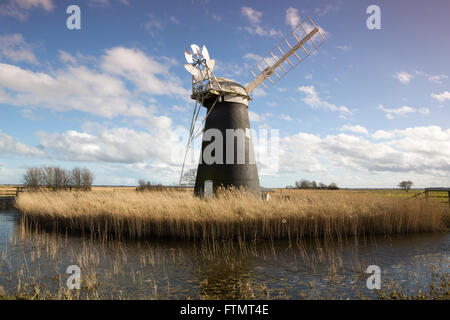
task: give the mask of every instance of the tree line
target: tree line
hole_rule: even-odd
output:
[[[139,186],[135,189],[138,191],[162,191],[164,188],[162,184],[161,184],[143,180],[145,179],[140,179],[138,182]]]
[[[76,167],[71,170],[66,170],[59,167],[35,167],[31,168],[28,168],[24,176],[24,185],[32,188],[45,187],[53,189],[63,189],[76,188],[84,190],[91,190],[94,177],[93,173],[88,168],[83,168],[83,169]]]
[[[321,182],[317,183],[315,182],[317,181],[311,181],[304,179],[295,182],[295,188],[298,189],[320,189],[335,190],[339,190],[339,188],[335,182],[334,184],[334,182],[329,185],[327,185]]]

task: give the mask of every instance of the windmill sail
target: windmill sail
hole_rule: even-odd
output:
[[[315,25],[311,18],[308,18],[301,23],[271,51],[263,58],[262,58],[250,72],[254,79],[245,87],[249,95],[254,89],[260,85],[269,88],[282,78],[289,72],[313,53],[326,41],[319,27]]]

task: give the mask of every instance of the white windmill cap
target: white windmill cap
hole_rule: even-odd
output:
[[[204,94],[207,96],[213,95],[217,96],[222,95],[224,102],[233,102],[240,103],[244,104],[248,106],[248,101],[251,99],[246,90],[244,86],[233,80],[221,77],[216,77],[216,81],[209,82],[204,91]],[[192,96],[193,100],[197,97]]]

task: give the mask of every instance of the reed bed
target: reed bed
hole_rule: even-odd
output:
[[[0,299],[196,299],[378,299],[449,299],[449,288],[448,257],[443,253],[439,255],[425,253],[414,257],[413,267],[408,267],[411,261],[399,259],[395,266],[388,262],[380,264],[383,271],[381,290],[375,292],[366,288],[366,266],[383,261],[390,251],[383,252],[387,247],[396,246],[398,251],[404,248],[398,237],[376,237],[372,239],[352,238],[343,244],[325,239],[300,240],[289,245],[286,241],[261,241],[257,243],[231,241],[210,243],[195,244],[178,241],[124,241],[97,239],[45,232],[32,228],[20,221],[7,246],[0,246]],[[81,269],[81,290],[68,290],[66,283],[69,275],[66,271],[67,265],[77,264]],[[428,239],[437,235],[408,236],[408,241],[414,243],[414,239]],[[366,254],[377,248],[376,257]],[[415,267],[416,263],[421,265],[420,270]],[[392,272],[401,268],[402,273]]]
[[[341,191],[307,191],[291,194],[288,199],[277,197],[269,201],[264,201],[260,198],[241,190],[222,190],[217,196],[208,200],[199,199],[188,193],[167,191],[157,192],[107,192],[103,191],[89,192],[38,192],[21,194],[16,204],[26,220],[33,224],[56,231],[106,235],[118,238],[128,237],[136,239],[143,238],[150,238],[215,241],[220,240],[236,240],[243,241],[263,239],[286,239],[293,240],[308,237],[318,237],[340,239],[350,236],[385,234],[397,234],[440,231],[446,227],[444,221],[449,209],[448,205],[411,199],[385,198],[368,194],[358,194]]]

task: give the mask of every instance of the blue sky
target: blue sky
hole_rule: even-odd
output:
[[[395,187],[400,180],[411,179],[417,187],[450,185],[450,79],[449,2],[445,0],[423,1],[312,1],[149,1],[103,0],[89,1],[7,0],[0,3],[0,183],[20,183],[27,166],[57,165],[67,169],[76,166],[92,168],[96,184],[135,185],[140,178],[172,185],[178,181],[188,126],[194,104],[189,98],[191,83],[190,75],[184,70],[184,50],[194,43],[207,46],[216,63],[215,75],[233,79],[245,85],[250,79],[249,71],[257,56],[263,56],[291,30],[293,25],[309,16],[324,30],[327,41],[320,49],[269,90],[257,90],[249,107],[253,129],[279,129],[279,169],[275,172],[266,169],[262,162],[259,167],[261,184],[268,187],[285,187],[302,178],[337,184],[344,187]],[[66,9],[71,3],[81,7],[81,30],[68,30]],[[381,30],[368,30],[366,7],[375,3],[381,8]]]

